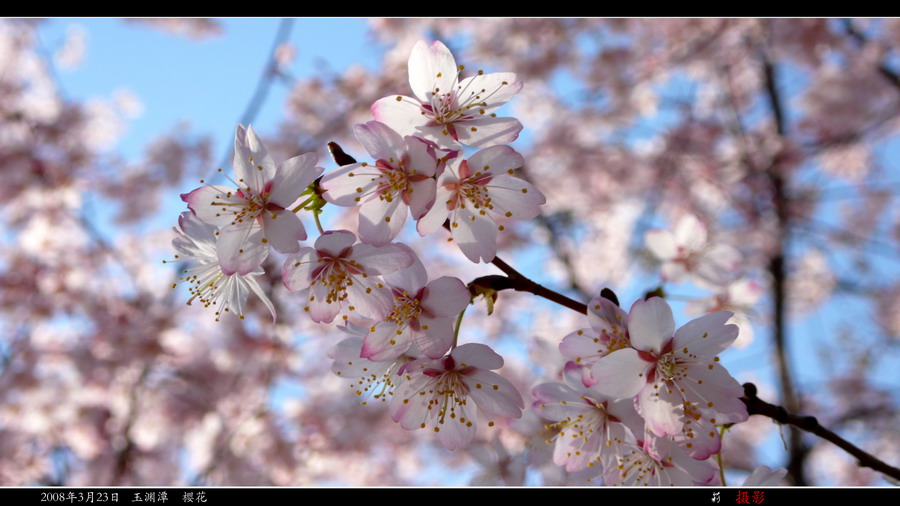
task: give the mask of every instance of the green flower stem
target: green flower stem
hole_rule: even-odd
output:
[[[724,473],[722,454],[720,446],[720,451],[716,455],[717,463],[718,463],[721,486],[727,486]],[[720,426],[720,444],[721,446],[721,440],[724,436],[725,430],[726,430],[725,426]]]

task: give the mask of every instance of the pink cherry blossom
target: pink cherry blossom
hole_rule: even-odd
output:
[[[556,422],[545,427],[549,429],[559,429],[558,434],[546,443],[555,442],[553,461],[558,465],[565,466],[566,471],[575,472],[613,458],[623,443],[636,441],[632,431],[642,432],[643,422],[635,411],[631,399],[613,400],[592,389],[581,386],[574,388],[561,383],[544,383],[535,387],[531,394],[537,399],[533,405],[535,412],[542,417]],[[577,379],[580,384],[580,372]]]
[[[514,141],[522,129],[521,123],[514,118],[497,117],[493,111],[508,101],[522,89],[522,83],[516,81],[516,74],[507,72],[486,74],[479,70],[474,76],[459,80],[463,66],[458,66],[453,56],[443,43],[436,41],[430,45],[421,40],[414,46],[409,59],[409,83],[415,98],[398,95],[381,98],[370,107],[375,119],[388,125],[402,135],[415,135],[434,141],[439,145],[452,148],[460,144],[476,147],[489,147]]]
[[[325,175],[320,185],[325,191],[323,197],[326,201],[342,206],[361,205],[359,217],[359,238],[363,242],[377,246],[386,245],[399,234],[410,211],[415,219],[421,218],[434,201],[436,182],[434,178],[438,167],[435,145],[417,137],[402,137],[383,123],[372,121],[354,126],[357,138],[376,160],[375,165],[364,162],[346,165]]]
[[[627,321],[632,347],[618,350],[598,360],[592,367],[591,374],[597,382],[595,388],[602,393],[617,398],[630,398],[636,396],[636,406],[652,432],[661,437],[679,435],[684,427],[685,403],[691,405],[702,413],[717,419],[719,423],[732,423],[746,420],[748,416],[746,406],[740,400],[744,390],[718,362],[718,354],[725,349],[737,338],[737,326],[724,324],[733,314],[727,311],[721,311],[693,320],[676,331],[671,309],[662,298],[654,297],[647,300],[638,300],[632,307]]]
[[[217,248],[215,227],[202,223],[193,213],[185,212],[180,215],[178,228],[173,229],[178,236],[173,240],[173,245],[179,253],[197,262],[198,265],[185,269],[181,280],[192,285],[190,289],[192,296],[187,303],[197,299],[207,307],[216,306],[217,322],[221,313],[232,312],[243,319],[243,308],[250,290],[259,296],[271,313],[274,321],[276,315],[273,305],[255,278],[265,273],[260,265],[269,251],[264,250],[259,258],[247,263],[238,271],[226,270],[220,263],[220,253]],[[262,230],[256,230],[250,239],[258,239],[262,235]]]
[[[316,240],[315,248],[306,247],[286,259],[282,273],[282,282],[290,291],[300,291],[301,298],[305,300],[304,311],[309,312],[313,321],[330,323],[341,310],[358,311],[361,316],[381,320],[391,307],[391,297],[378,276],[394,272],[410,265],[413,260],[407,250],[396,244],[390,244],[379,247],[363,244],[355,244],[356,236],[351,232],[343,230],[327,231]]]
[[[515,418],[521,417],[524,404],[520,395],[509,381],[491,371],[503,367],[503,359],[485,344],[469,343],[456,348],[447,356],[434,360],[421,360],[410,363],[406,370],[406,381],[397,388],[390,406],[391,418],[409,431],[431,426],[444,447],[451,450],[468,446],[476,433],[476,406],[487,414]]]
[[[405,248],[415,260],[409,267],[384,277],[385,282],[393,297],[393,305],[383,321],[372,325],[363,345],[360,356],[377,361],[393,358],[407,352],[413,344],[430,359],[441,358],[451,347],[454,337],[453,320],[469,303],[471,295],[460,279],[445,276],[429,282],[425,267],[411,249]]]
[[[281,253],[296,253],[300,247],[297,241],[306,240],[306,232],[299,218],[289,208],[308,187],[325,170],[315,166],[316,154],[308,153],[290,159],[276,165],[252,127],[245,130],[242,125],[238,125],[235,137],[234,168],[236,189],[215,185],[203,186],[181,196],[189,208],[205,223],[221,227],[219,241],[220,255],[226,268],[243,261],[244,256],[256,256],[255,250],[268,249],[268,243]],[[262,230],[262,235],[256,238],[256,230]]]
[[[787,474],[787,469],[783,468],[779,468],[774,470],[766,466],[759,466],[747,477],[743,484],[744,487],[777,486],[781,485],[782,480]]]
[[[651,252],[662,262],[662,275],[664,280],[679,284],[687,276],[700,286],[713,288],[726,284],[729,278],[736,269],[741,255],[732,247],[725,244],[713,244],[708,241],[706,226],[693,215],[685,215],[676,226],[674,232],[666,230],[652,230],[647,232],[645,236],[646,243]]]
[[[753,341],[754,333],[750,317],[755,306],[763,295],[763,288],[753,280],[743,278],[732,282],[721,288],[719,292],[713,296],[693,301],[688,304],[685,309],[686,314],[693,315],[699,315],[724,310],[733,311],[733,315],[729,322],[738,326],[739,330],[738,339],[732,344],[736,348],[744,348]]]
[[[497,219],[532,219],[540,213],[540,206],[546,202],[544,196],[529,183],[512,175],[524,162],[521,155],[508,146],[494,146],[479,151],[466,160],[453,159],[439,178],[435,202],[427,214],[419,220],[417,229],[422,236],[435,232],[449,217],[452,238],[469,260],[476,263],[480,261],[489,262],[495,257],[497,248],[497,233],[506,227],[497,223]]]
[[[597,296],[588,303],[588,321],[591,327],[578,330],[566,336],[559,345],[559,350],[562,355],[578,364],[585,365],[590,365],[600,358],[620,349],[630,346],[627,325],[628,314],[611,301],[601,296]]]
[[[343,340],[328,351],[328,356],[334,360],[331,367],[331,371],[338,376],[353,380],[350,386],[357,396],[386,403],[392,396],[397,386],[404,380],[404,376],[400,374],[408,363],[421,357],[414,348],[393,358],[381,361],[375,361],[360,357],[363,341],[362,335],[368,332],[368,327],[359,326],[348,322],[345,327],[337,327],[354,336]],[[367,404],[369,400],[362,400],[361,404]]]
[[[617,456],[615,464],[604,468],[603,481],[607,486],[692,486],[709,484],[716,476],[716,469],[710,462],[695,460],[686,454],[676,445],[665,439],[660,439],[656,448],[657,455],[653,455],[646,450],[644,442],[640,441],[636,444],[625,444],[621,455]]]

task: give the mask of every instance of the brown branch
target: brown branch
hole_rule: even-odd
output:
[[[848,19],[844,19],[844,28],[846,32],[860,47],[868,43],[866,37],[855,28],[852,19]],[[883,62],[879,64],[878,70],[882,76],[896,88],[900,92],[900,77],[889,68]]]
[[[817,419],[812,416],[803,416],[792,414],[783,407],[771,404],[760,399],[756,396],[757,392],[756,386],[751,383],[744,383],[745,395],[741,399],[747,407],[749,414],[766,416],[781,424],[787,424],[815,435],[836,445],[856,458],[860,466],[870,468],[900,481],[900,470],[882,461],[852,444],[833,432],[820,425]]]
[[[787,349],[787,281],[786,262],[789,221],[787,184],[779,166],[780,161],[777,153],[765,172],[771,184],[771,200],[777,220],[777,251],[773,252],[768,267],[772,280],[771,289],[774,316],[773,337],[780,380],[782,401],[788,409],[795,411],[800,410],[800,403],[793,384]],[[782,138],[787,138],[787,125],[783,102],[777,86],[776,68],[765,45],[768,41],[763,40],[757,50],[764,77],[764,91],[770,106],[777,135]],[[795,485],[806,485],[804,474],[804,462],[809,449],[804,444],[800,430],[791,428],[789,440],[789,456],[787,468]]]

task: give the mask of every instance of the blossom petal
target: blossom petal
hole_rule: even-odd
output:
[[[322,196],[327,202],[346,207],[358,205],[365,199],[371,198],[382,173],[373,166],[360,163],[346,165],[325,174],[320,181],[320,186],[324,191]]]
[[[675,228],[674,233],[677,242],[688,250],[693,251],[700,251],[706,247],[707,241],[707,230],[705,224],[700,221],[696,216],[688,214],[681,218]]]
[[[273,323],[276,321],[276,312],[272,302],[262,289],[255,277],[249,276],[245,276],[244,281],[249,287],[261,300],[271,314]]]
[[[475,99],[486,105],[481,106],[488,112],[504,104],[521,91],[523,83],[517,80],[516,74],[511,72],[498,72],[486,74],[478,74],[464,79],[459,83],[458,88],[462,99],[467,99],[471,89],[480,94]]]
[[[426,356],[433,359],[440,358],[451,348],[454,339],[453,324],[450,318],[444,317],[438,317],[420,316],[418,319],[420,330],[413,334],[413,339],[420,351]]]
[[[412,375],[410,379],[398,385],[390,405],[389,410],[392,420],[399,423],[401,427],[407,430],[419,429],[428,416],[429,396],[419,396],[419,392],[427,390],[428,386],[433,386],[434,381],[429,377],[423,374]]]
[[[501,368],[504,362],[502,357],[486,345],[478,343],[468,343],[457,347],[450,353],[459,367],[474,366],[481,369],[492,370]]]
[[[349,258],[357,261],[365,270],[367,274],[383,275],[392,273],[407,267],[413,263],[413,257],[406,249],[396,244],[389,244],[377,247],[366,244],[358,244],[353,250]]]
[[[451,219],[452,236],[457,245],[467,258],[474,263],[482,262],[487,263],[496,257],[497,225],[489,218],[476,215],[467,208],[458,211]]]
[[[574,361],[579,364],[590,364],[594,362],[601,356],[608,354],[609,350],[600,339],[600,333],[592,329],[581,329],[565,336],[559,346],[560,353],[565,357]]]
[[[591,375],[597,382],[592,388],[607,396],[618,399],[635,397],[647,383],[647,374],[654,365],[640,358],[637,350],[630,348],[625,348],[616,351],[599,359],[591,368]]]
[[[408,163],[410,172],[422,176],[431,177],[435,175],[438,166],[437,155],[435,151],[435,145],[419,137],[407,136],[403,139],[406,145],[406,152],[409,158]]]
[[[307,153],[287,160],[279,165],[272,181],[269,198],[269,202],[275,203],[283,208],[287,208],[296,201],[312,182],[324,172],[324,168],[315,166],[318,156],[314,153]]]
[[[430,138],[440,133],[441,127],[426,127],[427,118],[421,114],[422,110],[420,103],[414,98],[398,95],[394,95],[377,100],[370,108],[374,119],[385,124],[402,136],[417,136]]]
[[[523,220],[533,218],[540,213],[540,206],[546,202],[545,196],[528,182],[516,177],[504,174],[495,176],[487,186],[494,212],[510,218]]]
[[[300,250],[286,259],[282,271],[282,281],[284,285],[288,290],[293,291],[304,289],[309,287],[312,280],[311,273],[314,267],[318,266],[318,255],[313,248],[305,247]]]
[[[181,195],[182,200],[187,203],[189,209],[204,223],[219,226],[226,226],[232,224],[238,207],[246,204],[246,200],[234,195],[234,189],[228,187],[215,185],[206,185],[198,188],[186,194]]]
[[[661,437],[671,437],[680,433],[683,426],[683,398],[674,384],[663,381],[657,381],[643,388],[639,394],[637,406],[640,414],[644,417],[647,424],[654,434]]]
[[[304,309],[308,309],[311,318],[314,322],[321,323],[331,323],[341,310],[341,303],[336,301],[328,301],[327,299],[329,288],[321,282],[312,285],[309,291],[309,299]]]
[[[457,83],[458,68],[454,57],[447,47],[440,41],[436,41],[429,45],[423,41],[418,41],[412,49],[408,63],[409,81],[413,93],[421,102],[430,103],[434,91],[439,89],[438,93],[444,93],[451,92]]]
[[[265,231],[265,237],[275,250],[282,253],[294,253],[300,250],[299,241],[306,240],[307,236],[304,226],[297,215],[289,211],[275,213],[267,212],[263,213],[263,224]]]
[[[417,219],[425,215],[431,206],[435,203],[436,193],[436,181],[430,177],[424,180],[414,182],[410,184],[410,189],[407,193],[409,200],[409,211],[413,219]]]
[[[705,315],[689,322],[677,330],[674,335],[674,348],[680,350],[686,348],[688,353],[702,357],[711,358],[722,352],[734,342],[738,335],[738,326],[725,324],[732,317],[733,313],[729,311],[720,311],[715,313]]]
[[[740,399],[743,394],[743,387],[721,366],[717,362],[710,361],[706,363],[698,363],[688,367],[686,377],[678,382],[679,387],[684,388],[684,395],[685,399],[695,404],[702,412],[715,413],[716,424],[744,422],[748,416],[746,406]]]
[[[389,366],[390,362],[379,363],[361,358],[360,354],[363,343],[363,339],[358,337],[352,337],[343,340],[333,347],[328,352],[328,357],[334,360],[331,367],[332,372],[342,377],[348,378],[352,378],[382,374]]]
[[[554,382],[537,385],[532,391],[532,394],[536,399],[533,405],[533,409],[539,416],[551,420],[564,420],[568,417],[576,418],[586,408],[580,394],[570,387],[565,384]]]
[[[399,235],[408,215],[408,208],[399,197],[388,200],[377,198],[364,203],[360,208],[358,229],[360,241],[376,246],[384,246]]]
[[[397,357],[407,351],[412,343],[412,334],[410,329],[406,325],[402,328],[391,322],[382,322],[374,327],[375,330],[370,332],[365,338],[359,356],[374,361],[382,361]]]
[[[274,179],[276,166],[251,125],[245,132],[243,125],[237,125],[235,140],[234,165],[236,181],[242,188],[247,187],[251,188],[254,194],[262,193],[266,183]]]
[[[627,329],[628,314],[618,306],[610,300],[601,296],[593,298],[589,303],[587,317],[592,328],[604,333],[623,334]]]
[[[437,186],[434,203],[427,213],[418,219],[417,224],[417,231],[423,237],[432,233],[440,229],[450,213],[448,205],[455,197],[453,192],[444,186]]]
[[[263,242],[264,238],[263,227],[255,225],[229,226],[224,228],[219,231],[217,250],[220,266],[226,275],[235,274],[244,275],[254,270],[262,264],[269,252],[269,245]]]
[[[661,297],[652,297],[646,300],[639,300],[634,303],[629,314],[628,325],[629,335],[633,346],[639,350],[659,352],[667,340],[672,337],[675,327],[674,317],[668,304]]]
[[[476,369],[473,373],[463,376],[463,380],[469,388],[469,394],[475,401],[479,408],[488,413],[515,418],[521,417],[524,404],[520,394],[510,382],[498,374],[482,369]]]
[[[439,317],[444,316],[448,317],[457,315],[467,307],[471,299],[471,294],[462,281],[456,278],[446,276],[434,280],[426,286],[422,296],[421,303],[422,307],[428,314]]]
[[[522,155],[509,146],[493,146],[478,151],[468,158],[467,162],[472,172],[490,173],[496,175],[504,174],[510,169],[516,169],[521,168],[524,164],[524,159]]]
[[[672,233],[667,230],[659,229],[647,231],[645,237],[645,242],[648,248],[655,257],[661,260],[669,260],[678,257],[678,246],[676,242],[675,237]]]
[[[460,143],[474,147],[485,148],[513,142],[517,139],[523,127],[519,120],[509,117],[480,117],[473,120],[457,122],[456,126],[457,137]]]
[[[318,252],[327,254],[331,256],[337,256],[347,248],[351,247],[356,241],[356,236],[351,232],[344,230],[329,230],[319,236],[315,243],[315,248]]]
[[[355,125],[353,129],[357,139],[371,156],[377,160],[381,159],[387,161],[391,159],[398,160],[402,154],[406,151],[406,143],[401,135],[384,123],[377,121],[371,121]]]

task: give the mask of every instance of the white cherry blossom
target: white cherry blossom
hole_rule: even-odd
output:
[[[372,324],[359,356],[378,361],[396,357],[407,352],[414,343],[416,348],[432,359],[443,357],[452,345],[454,336],[453,320],[469,303],[471,296],[463,282],[456,278],[444,276],[428,282],[428,276],[424,266],[409,247],[404,247],[415,260],[409,267],[384,277],[385,284],[393,296],[393,305],[383,321]]]
[[[368,332],[368,326],[362,326],[347,322],[345,326],[337,328],[353,336],[343,340],[328,351],[328,356],[334,360],[331,367],[331,371],[338,376],[352,380],[350,387],[362,399],[361,404],[368,404],[370,398],[385,404],[391,398],[397,386],[403,381],[404,377],[401,373],[407,364],[421,357],[415,348],[390,359],[379,361],[374,361],[360,357],[363,341],[363,335]]]
[[[658,296],[634,302],[628,320],[628,328],[632,347],[620,349],[595,361],[590,373],[597,382],[594,387],[603,394],[618,398],[636,397],[636,406],[652,432],[660,437],[680,435],[685,423],[685,405],[690,405],[701,413],[717,420],[718,424],[745,421],[748,416],[746,407],[740,399],[744,390],[719,363],[718,355],[736,339],[738,331],[737,326],[724,324],[733,314],[724,310],[694,320],[675,331],[675,322],[668,304]]]
[[[456,348],[443,358],[432,360],[421,359],[409,364],[405,370],[405,380],[395,391],[390,407],[391,418],[407,431],[431,427],[444,447],[451,450],[468,446],[476,433],[476,407],[488,414],[514,418],[521,417],[524,404],[520,395],[509,381],[490,370],[501,368],[504,360],[486,345],[469,342]],[[495,425],[492,420],[488,425]]]
[[[590,365],[600,358],[620,349],[630,346],[627,325],[628,314],[611,301],[601,296],[597,296],[589,302],[587,316],[590,328],[581,329],[571,333],[564,338],[559,346],[560,354],[580,365]]]
[[[364,317],[381,320],[391,307],[391,296],[378,276],[390,273],[409,266],[413,260],[408,251],[399,245],[393,244],[377,247],[365,244],[356,244],[356,236],[351,232],[345,230],[325,231],[316,241],[314,248],[306,247],[286,259],[282,273],[282,280],[286,288],[292,291],[299,291],[302,299],[306,301],[303,309],[309,313],[313,321],[329,323],[344,309],[357,312]]]
[[[546,442],[554,444],[553,462],[571,472],[576,472],[614,459],[625,442],[635,443],[634,432],[643,433],[643,421],[636,412],[631,399],[615,400],[581,384],[581,367],[568,368],[566,377],[574,387],[561,383],[543,383],[533,389],[532,394],[536,400],[532,407],[538,415],[555,423],[545,425],[545,429],[559,429],[557,435]]]
[[[514,73],[505,72],[486,74],[480,70],[473,76],[459,80],[463,66],[458,66],[449,49],[438,40],[430,45],[420,40],[414,47],[409,58],[409,81],[414,97],[398,95],[383,98],[375,102],[371,108],[374,118],[388,125],[402,135],[415,135],[434,141],[440,146],[454,148],[460,144],[476,147],[489,147],[514,141],[522,129],[521,123],[515,118],[497,117],[494,111],[513,97],[522,89],[522,83],[517,81]]]
[[[424,236],[437,230],[449,217],[452,238],[468,259],[474,262],[490,262],[496,255],[497,234],[504,229],[504,225],[498,224],[497,219],[532,219],[540,213],[540,206],[546,202],[545,196],[526,181],[512,175],[524,162],[521,155],[508,146],[495,146],[478,151],[466,160],[453,159],[439,178],[435,202],[427,214],[419,220],[417,228],[420,234]]]
[[[191,285],[190,290],[192,297],[187,301],[189,305],[196,299],[207,307],[215,306],[217,321],[222,313],[231,312],[243,319],[243,309],[250,291],[258,295],[271,313],[274,321],[276,316],[274,306],[264,292],[255,278],[265,273],[260,265],[268,253],[267,249],[262,252],[262,258],[253,259],[235,271],[221,266],[217,243],[215,227],[202,223],[192,212],[184,212],[179,216],[178,227],[173,229],[177,235],[172,244],[180,254],[177,258],[182,261],[181,255],[196,261],[197,265],[185,269],[180,279]],[[251,238],[261,237],[261,230],[257,230]]]
[[[234,169],[236,189],[218,185],[202,186],[181,197],[202,222],[221,227],[219,238],[220,256],[225,267],[231,267],[245,262],[244,257],[258,255],[257,250],[268,249],[269,244],[281,253],[296,253],[300,248],[298,241],[305,240],[307,236],[301,221],[289,208],[307,188],[325,170],[315,166],[317,156],[313,153],[307,153],[290,159],[276,165],[252,127],[245,130],[242,125],[238,125],[235,137]]]
[[[615,464],[604,468],[603,482],[609,486],[685,486],[706,485],[716,478],[716,468],[708,461],[695,460],[682,451],[679,446],[672,444],[669,440],[660,438],[657,442],[655,455],[648,452],[644,443],[640,441],[636,444],[626,444],[621,455],[617,456]]]
[[[342,206],[360,205],[358,233],[361,241],[376,246],[385,245],[397,237],[406,221],[407,215],[411,212],[414,219],[420,218],[434,201],[438,160],[434,144],[417,137],[402,137],[383,123],[373,121],[354,126],[356,137],[376,160],[373,165],[366,162],[349,164],[327,174],[322,179],[320,185],[325,191],[323,197],[326,201]]]
[[[689,302],[684,311],[690,315],[699,315],[724,310],[732,311],[734,314],[729,321],[739,327],[739,335],[733,346],[737,348],[743,348],[749,345],[754,339],[754,333],[750,315],[763,294],[763,288],[753,280],[743,278],[732,282],[721,288],[719,292],[709,297]]]
[[[662,278],[668,282],[679,283],[688,277],[701,287],[714,289],[726,285],[738,266],[741,256],[739,252],[729,245],[712,243],[708,240],[707,228],[699,219],[692,215],[685,215],[677,224],[673,232],[662,229],[648,231],[645,236],[646,245],[661,263]]]

